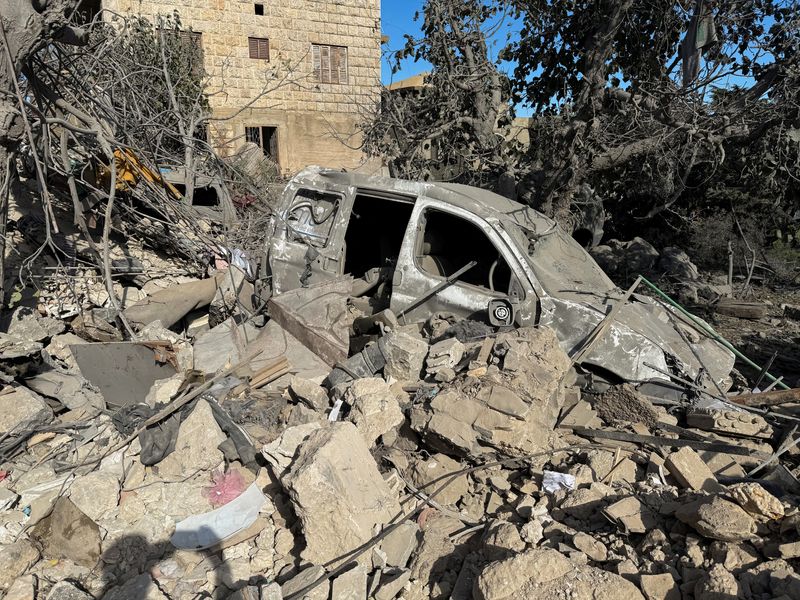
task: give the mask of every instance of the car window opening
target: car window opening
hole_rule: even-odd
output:
[[[445,212],[431,209],[425,212],[425,223],[421,246],[418,258],[420,268],[428,274],[444,278],[448,277],[473,260],[477,265],[458,278],[460,282],[484,288],[490,291],[507,293],[510,287],[511,273],[509,266],[493,243],[481,229],[469,221]]]

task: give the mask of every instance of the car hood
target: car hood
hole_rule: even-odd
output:
[[[734,365],[735,357],[729,349],[699,332],[696,326],[675,311],[660,304],[645,296],[634,295],[620,310],[611,325],[582,362],[602,368],[628,381],[639,382],[669,379],[661,370],[695,380],[703,367],[722,389],[728,389],[726,382]],[[565,293],[551,299],[555,306],[551,314],[542,317],[542,323],[555,328],[565,351],[571,355],[585,342],[605,316],[609,306],[605,297],[573,293]]]

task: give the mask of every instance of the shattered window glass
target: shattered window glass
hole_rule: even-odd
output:
[[[341,199],[340,195],[302,189],[296,195],[286,215],[287,236],[289,240],[303,243],[320,248],[325,247],[329,241]]]

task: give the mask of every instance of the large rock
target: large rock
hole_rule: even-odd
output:
[[[463,469],[462,465],[444,454],[439,453],[431,456],[426,460],[419,459],[414,462],[409,471],[410,478],[417,488],[424,488],[422,492],[428,495],[437,490],[447,482],[447,487],[437,494],[436,501],[444,505],[454,505],[468,492],[469,484],[466,473],[450,479],[449,475]]]
[[[159,474],[163,477],[184,477],[189,473],[212,470],[223,462],[224,455],[217,447],[228,438],[220,428],[215,419],[210,405],[204,400],[200,399],[188,417],[181,423],[175,444],[174,451],[162,460],[158,465]]]
[[[705,497],[680,507],[676,512],[677,518],[692,527],[702,535],[715,540],[733,542],[746,540],[752,538],[756,531],[756,523],[752,516],[738,505],[718,496]]]
[[[98,562],[101,552],[101,537],[98,525],[82,512],[67,497],[60,497],[55,503],[52,513],[40,521],[32,530],[31,534],[43,547],[42,553],[46,558],[55,559],[66,559],[83,566],[94,567]]]
[[[0,395],[0,434],[11,432],[19,433],[30,425],[47,422],[52,419],[53,414],[51,410],[41,397],[24,387],[14,387],[12,392]]]
[[[83,476],[76,478],[69,487],[69,497],[76,507],[92,519],[97,521],[107,516],[117,507],[120,493],[118,477],[110,472],[96,471]]]
[[[291,496],[295,511],[301,522],[306,544],[302,555],[305,560],[320,565],[335,561],[371,539],[375,525],[384,525],[401,512],[397,496],[388,486],[381,475],[364,439],[352,423],[341,422],[313,431],[301,446],[289,472],[280,480]]]
[[[363,378],[355,381],[347,390],[343,399],[351,406],[349,420],[354,423],[369,446],[373,445],[378,438],[399,425],[405,420],[396,397],[389,386],[382,378]]]
[[[39,553],[30,541],[22,539],[11,544],[5,545],[0,545],[0,590],[3,590],[12,585],[16,578],[20,576],[39,559]]]
[[[76,587],[75,585],[67,581],[63,581],[55,584],[48,593],[47,600],[93,600],[92,596]]]
[[[415,382],[419,380],[428,351],[428,344],[422,339],[403,332],[396,332],[385,337],[386,365],[384,371],[386,375],[400,381],[410,381]]]
[[[559,345],[557,337],[550,328],[525,328],[498,336],[494,346],[494,356],[503,359],[503,373],[495,369],[485,374],[483,385],[476,386],[467,381],[460,385],[440,392],[426,405],[418,404],[411,410],[411,427],[425,436],[426,442],[442,452],[470,456],[486,452],[488,446],[514,453],[532,453],[548,447],[563,400],[560,386],[569,368],[569,359]]]
[[[528,600],[532,598],[539,600],[554,600],[565,597],[564,591],[569,590],[568,597],[572,600],[645,600],[639,590],[631,583],[618,575],[592,567],[575,564],[554,549],[538,548],[525,553],[492,563],[481,572],[475,584],[472,596],[478,600]]]

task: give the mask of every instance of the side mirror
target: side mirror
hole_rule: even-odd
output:
[[[516,307],[509,299],[491,299],[488,304],[488,309],[489,321],[492,326],[499,327],[509,327],[514,325],[516,317]]]

